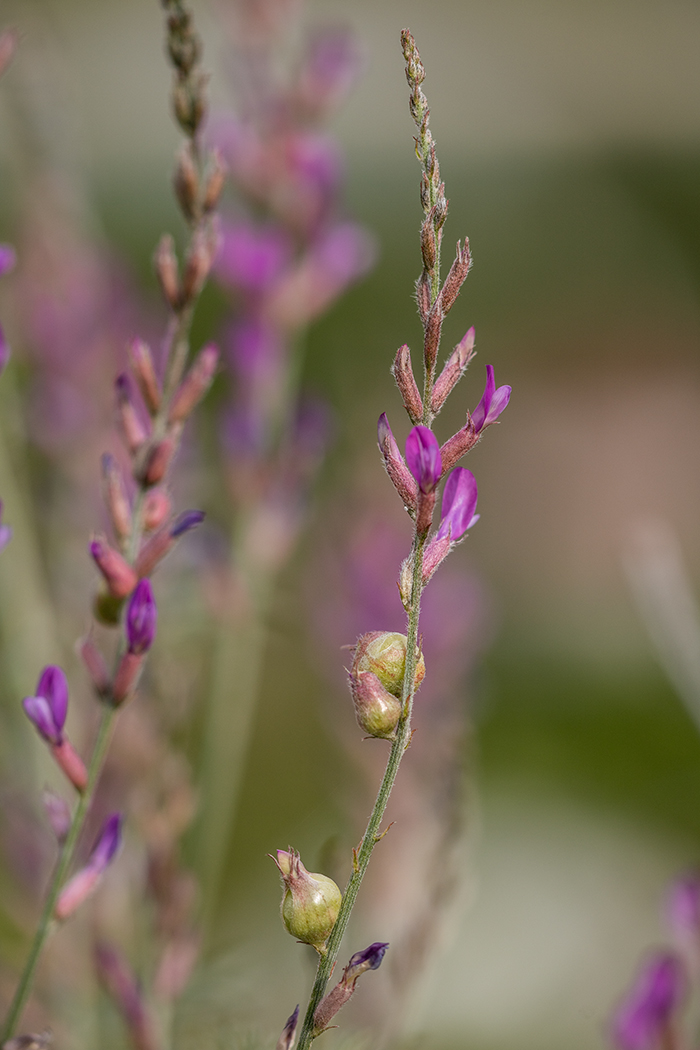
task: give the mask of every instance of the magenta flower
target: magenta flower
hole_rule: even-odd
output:
[[[66,720],[68,700],[68,684],[64,673],[59,667],[51,665],[44,669],[37,684],[36,695],[23,699],[23,707],[28,717],[43,738],[51,744],[60,745],[63,739],[63,730]]]
[[[418,425],[411,430],[406,441],[406,462],[421,491],[425,494],[433,492],[439,482],[442,472],[442,463],[439,444],[433,433],[426,426]]]
[[[11,527],[7,525],[3,525],[1,519],[2,519],[3,503],[0,499],[0,551],[8,544],[12,536],[12,531]],[[1,361],[0,363],[0,372],[1,370]]]
[[[477,501],[477,485],[473,474],[468,469],[457,467],[450,473],[444,488],[441,511],[442,517],[436,536],[439,540],[449,536],[452,542],[459,540],[465,533],[480,517],[475,512]]]
[[[126,614],[126,630],[129,652],[138,655],[145,653],[151,646],[155,636],[157,621],[157,609],[150,581],[144,578],[140,580],[133,592],[129,602]]]
[[[682,999],[685,987],[685,977],[682,963],[676,955],[666,952],[653,955],[640,972],[633,987],[617,1009],[612,1021],[611,1034],[616,1046],[621,1050],[658,1050],[674,1014]]]
[[[272,227],[256,227],[246,222],[224,225],[221,243],[215,266],[218,277],[225,284],[252,292],[265,290],[277,279],[289,260],[290,248],[287,238],[281,231]]]
[[[485,389],[481,399],[470,418],[477,434],[487,426],[494,423],[508,404],[512,388],[508,386],[502,386],[496,389],[493,366],[487,364],[487,379]]]

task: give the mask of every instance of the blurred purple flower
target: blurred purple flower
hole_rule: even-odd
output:
[[[334,289],[334,294],[338,295],[346,286],[367,272],[375,260],[375,242],[364,228],[353,222],[343,222],[332,226],[314,246],[312,256],[321,280]]]
[[[451,472],[444,487],[441,511],[441,519],[436,538],[441,539],[449,536],[453,542],[459,540],[464,534],[479,518],[475,513],[477,501],[477,485],[473,474],[467,469],[458,467]]]
[[[93,891],[119,848],[121,837],[122,815],[115,812],[107,818],[85,866],[76,873],[66,884],[61,891],[55,909],[55,917],[60,920],[65,920],[82,904]]]
[[[12,537],[12,529],[9,525],[2,524],[3,503],[0,499],[0,551],[7,545]]]
[[[300,94],[310,108],[325,110],[334,108],[341,102],[351,89],[361,71],[362,57],[355,34],[342,26],[331,26],[317,31],[310,39],[306,58],[300,79]]]
[[[113,813],[105,821],[98,838],[89,857],[87,866],[100,873],[104,872],[116,853],[121,841],[122,815],[118,813]]]
[[[157,622],[157,609],[150,581],[145,578],[139,581],[130,598],[126,614],[126,630],[129,652],[138,655],[145,653],[151,646],[155,637]]]
[[[700,937],[700,873],[692,872],[677,880],[671,885],[667,903],[667,915],[670,926],[680,939],[696,938]]]
[[[433,492],[439,481],[442,471],[442,464],[439,445],[435,436],[429,428],[419,425],[410,430],[406,443],[406,462],[421,491],[425,494]]]
[[[277,279],[289,260],[291,252],[288,240],[282,231],[272,226],[258,227],[246,222],[223,223],[221,242],[215,265],[216,273],[222,283],[251,292],[264,291]]]
[[[247,317],[230,326],[226,343],[233,365],[240,378],[251,380],[259,378],[264,379],[274,371],[282,353],[282,344],[279,334],[273,327],[256,317]]]
[[[685,988],[685,976],[681,960],[671,952],[661,952],[651,957],[641,970],[632,988],[615,1013],[612,1022],[611,1033],[618,1050],[660,1050],[665,1034],[676,1010],[680,1004]]]
[[[13,269],[16,263],[16,253],[14,248],[8,244],[0,244],[0,276],[4,275]]]
[[[23,700],[23,707],[28,717],[40,734],[47,742],[57,745],[63,741],[63,730],[66,720],[68,700],[68,685],[64,672],[58,666],[50,665],[43,670],[37,685],[36,694]]]
[[[496,389],[495,383],[494,370],[491,365],[487,365],[487,379],[485,389],[481,399],[471,416],[472,422],[477,433],[496,421],[498,417],[508,404],[512,390],[511,386],[502,386]]]
[[[181,513],[170,528],[170,535],[173,539],[177,539],[200,524],[206,516],[204,512],[199,510],[189,510]]]

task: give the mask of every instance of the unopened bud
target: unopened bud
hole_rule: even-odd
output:
[[[314,1013],[314,1036],[318,1036],[329,1027],[329,1023],[340,1009],[353,995],[357,981],[361,975],[369,970],[375,970],[380,966],[389,944],[385,942],[375,942],[366,949],[353,955],[343,972],[341,980],[321,1002]]]
[[[148,435],[146,428],[140,418],[133,400],[130,382],[126,374],[122,373],[117,378],[115,383],[117,402],[118,417],[127,447],[133,455],[144,443]]]
[[[448,313],[455,301],[472,265],[469,242],[465,237],[464,248],[457,241],[456,255],[443,286],[439,294],[439,300],[443,316]]]
[[[197,230],[193,237],[187,257],[182,282],[182,299],[185,303],[190,302],[199,295],[210,272],[213,260],[214,248],[212,237],[207,231]]]
[[[432,209],[430,214],[423,223],[421,229],[421,249],[424,268],[428,271],[432,271],[435,265],[436,259],[436,241],[432,215],[435,209]]]
[[[125,617],[126,633],[129,652],[133,654],[143,654],[152,646],[155,636],[157,624],[157,608],[150,581],[144,578],[139,581],[130,598]]]
[[[359,671],[348,676],[357,722],[361,729],[370,737],[395,740],[397,726],[402,710],[401,701],[383,686],[376,674],[368,671]]]
[[[293,1050],[296,1039],[296,1032],[299,1015],[299,1005],[297,1005],[294,1011],[287,1020],[284,1028],[277,1042],[275,1050]]]
[[[220,154],[218,150],[212,152],[212,166],[209,174],[207,180],[203,205],[203,209],[205,213],[209,213],[217,207],[225,181],[227,171]]]
[[[115,533],[121,540],[130,534],[132,521],[130,502],[127,495],[121,471],[117,462],[111,454],[105,453],[102,458],[103,495]]]
[[[401,454],[388,422],[387,415],[383,412],[378,421],[378,443],[386,471],[409,513],[414,513],[417,505],[417,487],[416,482]]]
[[[403,400],[404,405],[413,423],[418,423],[422,419],[423,409],[422,399],[416,383],[412,368],[410,351],[408,346],[404,344],[398,350],[391,370]]]
[[[163,488],[154,488],[147,492],[144,500],[143,511],[143,523],[145,531],[153,531],[161,526],[170,514],[172,506],[171,501],[169,497]]]
[[[76,873],[66,884],[61,891],[55,909],[55,918],[61,921],[69,917],[87,898],[94,890],[119,847],[121,836],[121,816],[113,813],[104,823],[102,830],[85,867]]]
[[[475,330],[472,326],[452,352],[434,386],[433,391],[431,405],[433,413],[438,413],[451,392],[463,374],[467,366],[474,355]]]
[[[174,188],[176,196],[185,217],[189,220],[193,220],[196,216],[196,208],[199,189],[199,180],[197,172],[192,156],[192,146],[188,143],[180,152],[177,163],[174,178]]]
[[[356,676],[359,672],[370,672],[375,675],[384,688],[395,697],[401,697],[405,670],[406,650],[407,640],[406,636],[396,632],[373,631],[362,635],[358,640],[355,647],[351,673]],[[414,687],[418,688],[425,675],[425,664],[422,652],[417,657],[414,681]]]
[[[136,561],[136,571],[140,578],[150,576],[159,563],[172,548],[180,537],[200,524],[205,516],[204,512],[196,510],[182,512],[172,524],[159,530],[143,545]]]
[[[145,485],[156,485],[164,479],[176,449],[175,443],[171,438],[165,437],[152,447],[147,456],[142,473],[142,479]]]
[[[55,761],[79,793],[84,792],[88,782],[88,774],[84,763],[65,735],[59,743],[51,745],[51,751]]]
[[[173,396],[169,412],[169,422],[184,422],[209,388],[213,380],[219,360],[219,350],[214,344],[207,344],[199,353],[180,386]]]
[[[121,658],[113,682],[110,699],[115,706],[119,706],[132,695],[135,690],[144,660],[143,655],[128,651]]]
[[[333,880],[319,873],[309,873],[294,850],[277,852],[275,860],[283,880],[282,918],[287,931],[302,943],[310,944],[322,955],[325,951],[325,943],[336,921],[342,901],[341,891]]]
[[[145,403],[151,415],[155,415],[160,407],[161,399],[161,392],[150,347],[143,340],[136,338],[129,343],[128,352],[133,374]]]
[[[106,696],[110,688],[110,678],[104,658],[90,637],[81,640],[79,644],[79,653],[97,692],[101,696]]]
[[[162,237],[156,250],[155,261],[156,272],[164,298],[173,310],[177,311],[181,305],[181,299],[177,260],[175,255],[173,238],[167,234]]]
[[[90,552],[102,574],[113,598],[122,599],[128,596],[133,590],[136,585],[138,578],[135,571],[118,551],[111,547],[103,537],[98,536],[90,543]]]

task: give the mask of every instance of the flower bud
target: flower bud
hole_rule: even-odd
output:
[[[179,155],[174,177],[174,190],[183,213],[187,219],[192,220],[196,217],[196,208],[199,186],[199,180],[192,156],[191,146],[189,144],[182,149]]]
[[[422,417],[423,411],[422,399],[418,389],[412,368],[410,351],[408,346],[404,344],[398,350],[391,370],[402,397],[404,405],[413,423],[418,423]]]
[[[156,374],[154,362],[150,348],[143,340],[136,338],[129,343],[128,351],[132,372],[145,403],[151,415],[155,415],[160,407],[161,397],[160,385]]]
[[[143,508],[143,523],[145,531],[152,531],[160,527],[168,517],[171,511],[171,500],[163,488],[157,488],[149,491],[145,496]]]
[[[219,200],[225,181],[227,171],[220,154],[218,150],[212,151],[212,166],[207,178],[203,203],[203,210],[206,214],[212,211],[217,207]]]
[[[126,491],[121,471],[117,462],[112,454],[106,453],[102,456],[102,468],[103,496],[116,535],[121,539],[129,535],[131,528],[131,507]]]
[[[212,344],[208,344],[201,350],[181,384],[175,393],[170,406],[168,419],[170,423],[184,422],[207,391],[213,380],[219,358],[219,352],[216,346]]]
[[[288,1019],[276,1045],[276,1050],[292,1050],[296,1039],[296,1032],[299,1014],[299,1005],[297,1005],[294,1011]]]
[[[348,676],[358,725],[370,737],[393,740],[402,709],[401,701],[385,689],[376,674],[368,671],[362,671]]]
[[[355,677],[360,672],[370,672],[375,675],[383,687],[395,697],[401,697],[405,668],[407,637],[399,633],[375,631],[364,634],[356,644],[351,672]],[[414,683],[417,689],[425,675],[425,662],[421,652],[417,660]]]
[[[388,475],[395,487],[409,513],[415,513],[417,502],[417,485],[401,454],[388,422],[387,415],[383,412],[378,421],[378,445],[384,461],[384,465]]]
[[[111,596],[117,599],[123,599],[131,593],[136,585],[138,578],[134,570],[119,552],[112,548],[103,537],[98,536],[90,543],[90,552],[105,580]]]
[[[298,940],[311,945],[322,955],[325,951],[325,943],[333,928],[342,902],[342,894],[335,882],[320,873],[308,873],[296,851],[277,851],[277,858],[272,858],[278,866],[283,882],[282,918],[287,931]]]
[[[138,655],[145,653],[151,646],[155,636],[157,621],[157,609],[151,585],[148,579],[141,579],[134,590],[129,602],[126,614],[126,630],[129,652]]]
[[[143,483],[150,486],[155,485],[163,480],[167,472],[176,450],[175,442],[170,437],[165,437],[154,445],[150,450],[146,458],[142,473]]]
[[[148,435],[146,428],[140,418],[132,397],[130,381],[126,374],[122,373],[116,378],[117,409],[120,426],[128,449],[133,454],[142,446]]]
[[[174,244],[172,237],[166,234],[160,240],[155,257],[155,268],[164,298],[170,307],[174,310],[179,310],[181,303],[181,298],[177,259],[175,255]]]
[[[54,914],[59,921],[69,917],[95,889],[100,879],[112,860],[120,844],[122,816],[116,813],[108,817],[103,826],[100,835],[84,868],[80,870],[66,883],[59,895]]]

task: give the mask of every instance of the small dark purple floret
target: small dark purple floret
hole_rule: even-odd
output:
[[[171,527],[170,534],[173,539],[176,539],[197,526],[205,519],[205,512],[198,510],[189,510],[180,514]]]
[[[349,968],[364,966],[367,964],[367,968],[373,970],[379,967],[383,959],[385,953],[389,946],[389,942],[375,942],[366,949],[357,953],[351,957],[349,964]]]
[[[126,616],[126,632],[129,649],[131,653],[140,655],[147,651],[153,643],[156,631],[157,621],[157,609],[150,581],[145,578],[140,580],[133,592],[128,605]]]

